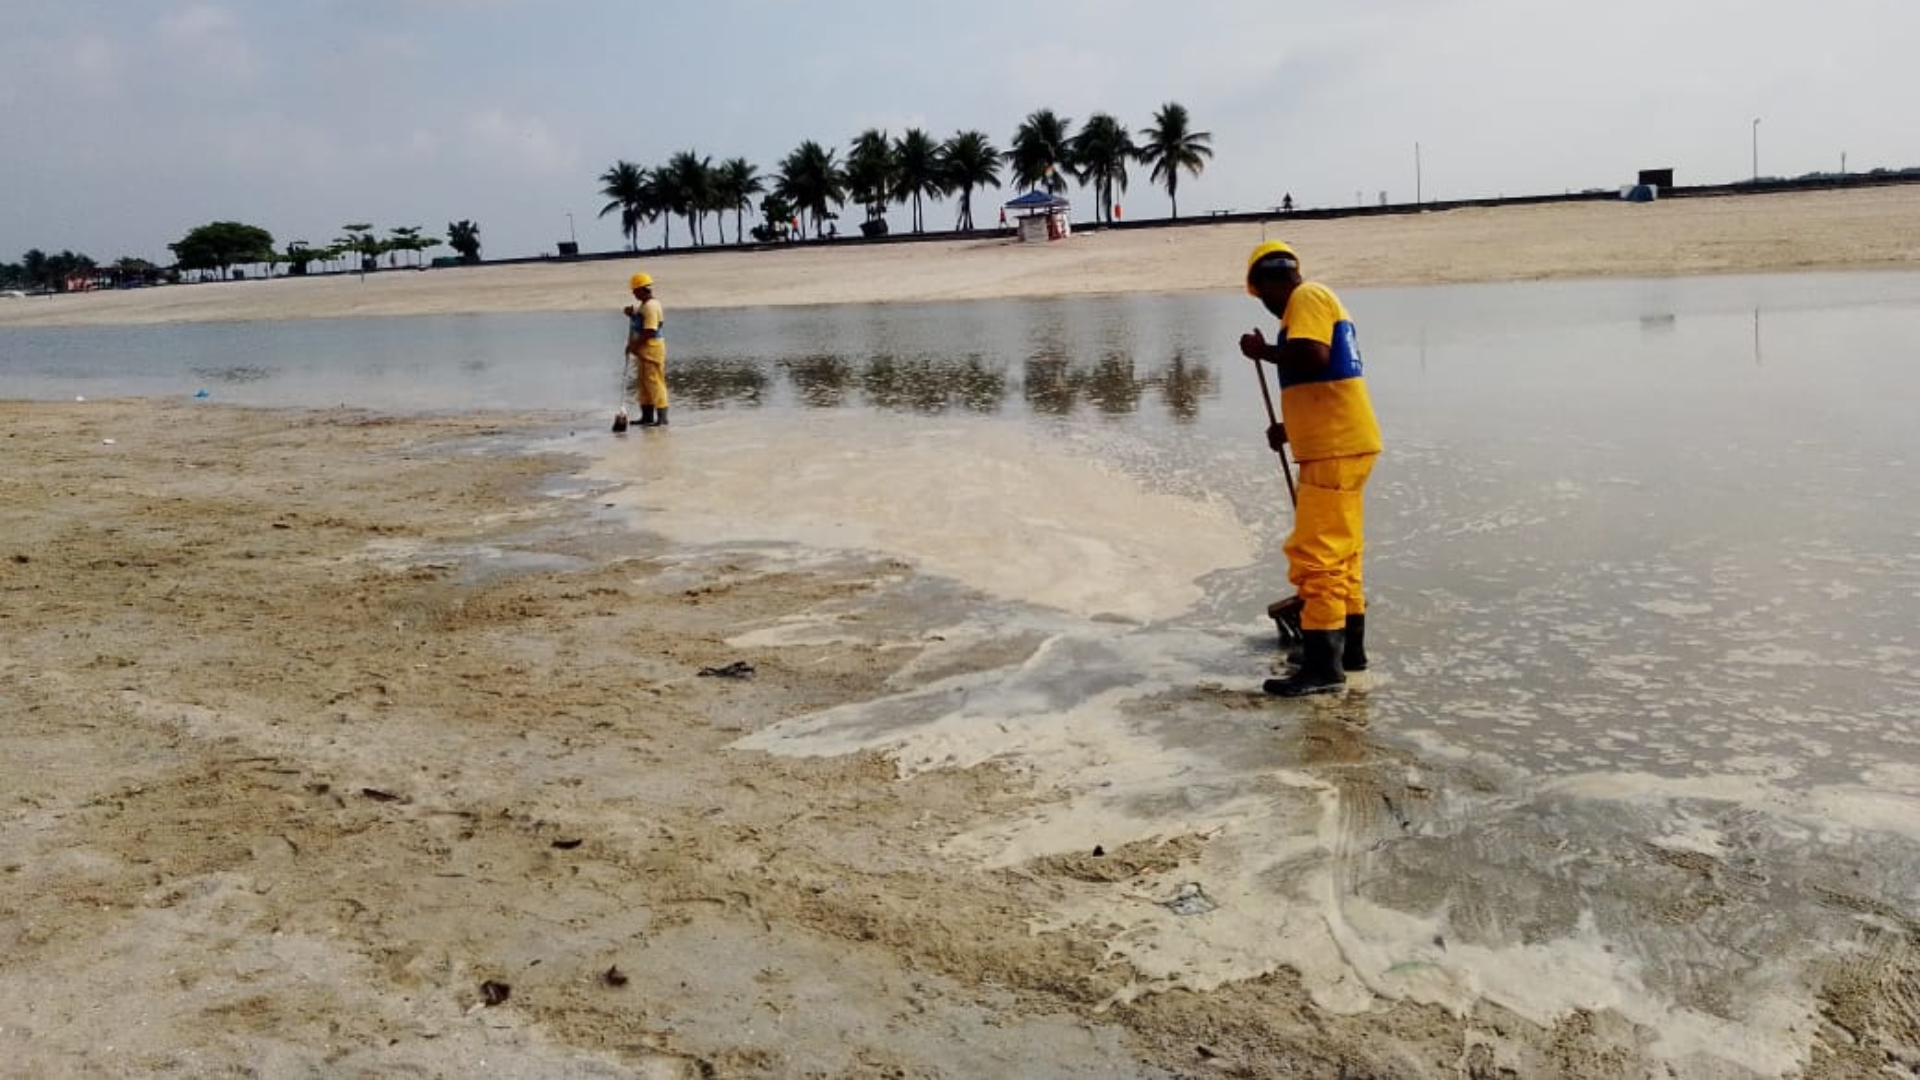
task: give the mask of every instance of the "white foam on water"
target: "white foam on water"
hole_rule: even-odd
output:
[[[1544,784],[1542,790],[1592,799],[1626,801],[1709,800],[1736,804],[1803,827],[1830,843],[1860,843],[1860,833],[1887,833],[1920,843],[1920,789],[1890,790],[1879,785],[1884,780],[1907,786],[1915,781],[1907,766],[1881,766],[1858,784],[1813,785],[1802,791],[1779,787],[1771,776],[1751,774],[1672,777],[1624,772],[1596,772],[1556,778]],[[1791,775],[1793,769],[1774,770]]]
[[[1762,1073],[1784,1072],[1802,1058],[1812,1004],[1785,957],[1747,978],[1757,991],[1734,1019],[1687,1007],[1645,982],[1637,952],[1601,934],[1587,914],[1574,931],[1558,938],[1485,943],[1451,940],[1444,912],[1410,913],[1368,901],[1351,887],[1353,809],[1329,780],[1299,769],[1239,770],[1206,748],[1173,746],[1127,706],[1199,679],[1219,648],[1200,635],[1060,622],[1028,658],[1007,668],[937,679],[873,702],[838,707],[761,730],[735,745],[782,754],[827,756],[875,750],[892,754],[904,774],[993,763],[1022,778],[1040,799],[1030,812],[991,820],[942,841],[943,853],[991,868],[1017,868],[1040,858],[1180,836],[1206,836],[1194,861],[1131,878],[1124,886],[1067,886],[1057,907],[1034,916],[1035,932],[1068,932],[1104,941],[1110,961],[1124,961],[1135,976],[1116,1001],[1181,987],[1201,992],[1291,968],[1319,1007],[1343,1013],[1362,1013],[1385,1000],[1416,1000],[1464,1013],[1484,998],[1545,1026],[1575,1009],[1608,1008],[1659,1033],[1656,1051],[1672,1060],[1730,1061]],[[1721,836],[1711,823],[1681,814],[1652,842],[1672,850],[1717,853]],[[1675,786],[1692,798],[1764,792],[1766,778],[1733,777]],[[1215,907],[1201,916],[1179,914],[1168,905],[1189,882],[1199,886]],[[1622,796],[1636,784],[1607,785],[1598,773],[1591,783],[1559,786]],[[1124,672],[1125,679],[1103,681],[1088,672]],[[1489,800],[1479,813],[1497,817],[1501,809]]]
[[[1135,733],[1121,720],[1123,706],[1195,681],[1200,654],[1216,653],[1222,646],[1196,635],[1131,629],[1119,624],[1093,623],[1075,626],[1037,616],[1027,622],[1027,632],[1046,634],[1030,655],[1013,667],[946,676],[878,700],[840,706],[766,727],[735,744],[741,748],[799,756],[831,756],[879,750],[895,757],[903,777],[934,769],[971,768],[991,761],[1027,776],[1042,790],[1075,790],[1069,780],[1090,770],[1144,768],[1157,774],[1173,756],[1160,741]],[[968,644],[968,636],[953,634],[950,641],[930,643],[920,665],[934,667],[939,656]],[[1026,856],[1015,853],[993,862],[1003,865]]]
[[[1633,941],[1609,940],[1588,910],[1560,937],[1457,940],[1443,911],[1407,912],[1369,901],[1352,886],[1351,807],[1335,785],[1315,771],[1239,766],[1210,746],[1182,746],[1155,725],[1153,698],[1188,692],[1237,660],[1242,639],[1229,632],[1160,626],[1195,603],[1202,575],[1250,562],[1253,538],[1222,503],[1164,495],[1012,424],[836,413],[765,426],[732,417],[603,444],[592,475],[624,485],[612,500],[635,510],[645,527],[689,544],[783,543],[888,553],[993,597],[1052,610],[984,604],[963,625],[913,633],[918,657],[895,675],[890,695],[784,721],[741,739],[736,747],[802,757],[884,751],[903,774],[995,764],[1035,794],[1032,810],[990,820],[941,841],[944,853],[987,867],[1018,868],[1043,857],[1196,833],[1208,838],[1191,862],[1118,886],[1065,886],[1058,906],[1035,916],[1035,929],[1093,936],[1138,976],[1122,998],[1179,987],[1202,991],[1291,967],[1322,1008],[1359,1013],[1388,998],[1434,1003],[1463,1013],[1484,998],[1544,1025],[1576,1009],[1610,1008],[1658,1033],[1658,1051],[1674,1061],[1715,1061],[1776,1075],[1803,1061],[1814,1003],[1796,968],[1807,957],[1771,956],[1743,975],[1741,1013],[1732,1019],[1688,1007],[1647,974]],[[1579,739],[1592,772],[1528,782],[1530,797],[1660,801],[1675,811],[1646,841],[1669,851],[1721,857],[1730,842],[1720,825],[1684,811],[1702,799],[1738,803],[1815,837],[1882,831],[1920,840],[1920,770],[1893,766],[1856,784],[1788,792],[1796,766],[1755,746],[1728,774],[1670,778],[1626,771]],[[1513,763],[1451,743],[1432,729],[1462,722],[1524,727],[1542,716],[1522,698],[1455,704],[1405,736],[1433,760],[1470,762],[1488,774],[1515,777]],[[740,646],[872,642],[874,633],[829,603],[732,639]],[[1616,709],[1557,701],[1552,711],[1599,723],[1610,746],[1687,753],[1619,724]],[[1725,658],[1766,676],[1815,661],[1812,654],[1763,642]],[[1454,657],[1444,670],[1460,684],[1512,685],[1526,675],[1496,656],[1463,665]],[[985,672],[963,662],[968,649],[1014,639],[1037,643],[1018,663]],[[1598,665],[1602,679],[1630,690],[1652,685],[1634,655]],[[1183,916],[1166,905],[1187,882],[1201,886],[1214,910]],[[1681,620],[1712,612],[1709,606],[1657,600],[1637,605],[1654,616]],[[1495,797],[1457,792],[1469,815],[1498,821]]]
[[[908,560],[924,572],[950,577],[993,597],[1048,606],[1086,617],[1104,616],[1144,622],[1176,615],[1201,598],[1197,580],[1209,572],[1246,565],[1256,556],[1255,537],[1223,499],[1202,500],[1159,493],[1103,463],[1071,455],[1020,424],[982,419],[907,418],[836,411],[826,416],[782,417],[778,424],[734,417],[581,444],[592,460],[587,476],[622,485],[605,500],[638,511],[644,527],[688,544],[780,540],[822,548],[879,552]]]
[[[1713,609],[1710,604],[1700,603],[1689,603],[1673,600],[1660,599],[1633,602],[1634,607],[1656,614],[1674,618],[1689,618],[1711,614]]]

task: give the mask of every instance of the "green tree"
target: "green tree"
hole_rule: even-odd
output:
[[[756,167],[743,158],[735,157],[724,162],[715,170],[714,183],[716,205],[723,210],[731,209],[736,215],[736,242],[744,243],[746,237],[743,211],[752,205],[752,198],[765,192],[765,179],[758,175]]]
[[[923,198],[939,198],[944,192],[939,146],[922,129],[912,128],[906,131],[895,147],[897,173],[894,193],[897,200],[903,203],[910,203],[912,228],[915,233],[924,232]]]
[[[713,175],[710,157],[702,157],[692,150],[675,152],[661,171],[662,188],[668,199],[670,212],[686,217],[692,244],[704,245],[704,215],[715,207]]]
[[[45,256],[43,267],[44,285],[52,291],[67,292],[74,278],[90,275],[97,267],[96,261],[89,256],[62,249],[58,254]]]
[[[288,264],[293,275],[302,276],[308,274],[308,267],[320,258],[322,253],[320,249],[316,249],[303,240],[294,240],[289,242],[285,250],[278,257]]]
[[[642,224],[658,216],[648,170],[627,160],[619,160],[598,178],[602,186],[599,193],[610,200],[600,209],[598,216],[604,217],[617,211],[620,215],[621,228],[631,250],[637,250],[637,234]]]
[[[417,226],[391,228],[391,237],[382,245],[388,250],[405,251],[415,255],[443,242],[438,238],[423,235],[423,227]],[[418,265],[419,261],[416,257],[410,265]]]
[[[1138,152],[1127,129],[1109,114],[1095,113],[1074,137],[1070,145],[1075,174],[1082,183],[1091,185],[1095,193],[1097,214],[1100,220],[1111,222],[1116,190],[1124,192],[1128,184],[1127,164],[1137,158]]]
[[[801,213],[810,217],[816,236],[821,233],[833,207],[845,205],[845,179],[832,151],[811,140],[806,140],[784,159],[776,179],[776,192],[789,202]]]
[[[959,215],[955,226],[961,230],[973,230],[972,191],[979,187],[1000,187],[1000,154],[993,146],[985,133],[977,131],[960,131],[945,142],[940,149],[940,163],[944,189],[959,193]]]
[[[844,180],[848,198],[863,208],[865,221],[870,223],[884,218],[887,206],[897,185],[898,161],[894,144],[885,131],[870,128],[852,140],[844,172]]]
[[[1015,184],[1030,191],[1043,186],[1048,192],[1056,195],[1065,191],[1072,161],[1068,133],[1069,121],[1056,115],[1051,109],[1041,109],[1029,115],[1017,129],[1010,149],[1005,153]]]
[[[273,236],[266,229],[231,221],[218,221],[194,228],[179,241],[167,245],[175,254],[177,265],[184,270],[217,270],[224,281],[233,265],[270,262],[275,256]]]
[[[369,223],[352,223],[341,226],[345,235],[335,239],[334,244],[342,254],[356,255],[357,268],[363,278],[370,264],[377,267],[377,257],[385,250],[380,240],[373,235],[373,225]]]
[[[752,234],[760,242],[772,242],[783,237],[796,211],[792,204],[784,197],[777,193],[771,193],[762,199],[760,206],[763,216],[763,224],[753,227]]]
[[[1169,196],[1173,218],[1178,219],[1177,190],[1181,171],[1198,178],[1212,154],[1210,132],[1192,132],[1187,108],[1177,103],[1167,102],[1155,115],[1153,125],[1141,133],[1145,141],[1138,150],[1139,161],[1151,167],[1150,178],[1165,188]]]
[[[476,265],[480,260],[481,243],[480,238],[480,227],[473,221],[464,219],[447,225],[448,245],[456,251],[464,262]]]
[[[34,247],[23,254],[19,270],[22,278],[29,287],[35,289],[51,289],[52,280],[48,270],[49,259],[44,251]]]

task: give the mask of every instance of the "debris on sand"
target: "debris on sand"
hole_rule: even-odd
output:
[[[1183,884],[1173,898],[1162,902],[1162,906],[1179,916],[1192,916],[1205,914],[1216,910],[1218,905],[1208,897],[1199,883],[1189,882]]]

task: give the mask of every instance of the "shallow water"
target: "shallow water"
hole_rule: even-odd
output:
[[[1806,966],[1832,950],[1873,953],[1879,911],[1920,908],[1920,436],[1909,414],[1920,386],[1920,274],[1820,274],[1347,291],[1388,445],[1368,493],[1371,671],[1345,702],[1278,705],[1249,698],[1271,659],[1264,605],[1286,591],[1278,545],[1290,519],[1258,392],[1233,340],[1267,318],[1244,296],[1203,295],[674,313],[669,323],[675,426],[668,432],[604,433],[621,388],[618,316],[480,316],[236,326],[0,331],[0,385],[10,397],[192,395],[256,405],[550,409],[581,417],[548,444],[588,453],[640,523],[690,545],[741,544],[790,560],[817,546],[884,550],[928,574],[913,625],[868,626],[829,605],[792,624],[742,629],[741,646],[844,639],[931,647],[888,697],[775,726],[745,742],[786,753],[888,748],[907,772],[994,760],[1059,797],[1032,815],[947,841],[956,853],[997,865],[1172,832],[1218,830],[1197,872],[1217,910],[1200,919],[1098,905],[1051,913],[1049,925],[1128,926],[1116,948],[1154,984],[1212,985],[1290,964],[1328,1007],[1361,1007],[1372,993],[1457,1003],[1482,993],[1534,1014],[1608,1004],[1667,1033],[1676,1057],[1738,1042],[1741,1064],[1764,1071],[1792,1058],[1809,1030]],[[1032,642],[1019,664],[980,674],[942,663],[984,639]]]

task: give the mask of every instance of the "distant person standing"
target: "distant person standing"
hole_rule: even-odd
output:
[[[1283,195],[1281,206],[1282,213],[1290,213],[1293,209],[1293,201],[1290,192]]]
[[[630,277],[630,288],[637,303],[625,306],[623,310],[630,320],[626,354],[634,360],[637,370],[638,396],[641,412],[637,427],[668,426],[668,393],[665,375],[666,349],[663,334],[664,309],[653,293],[654,278],[644,272],[637,272]]]
[[[1293,531],[1285,543],[1289,579],[1299,593],[1302,659],[1288,678],[1266,680],[1264,691],[1287,698],[1342,690],[1346,671],[1365,670],[1365,600],[1362,587],[1363,491],[1383,443],[1363,377],[1356,328],[1333,290],[1302,278],[1298,257],[1287,244],[1271,240],[1256,246],[1248,261],[1246,289],[1280,320],[1277,341],[1269,343],[1259,328],[1241,336],[1238,346],[1247,358],[1276,365],[1280,387],[1281,420],[1268,430],[1269,445],[1278,452],[1290,442],[1300,469]]]

